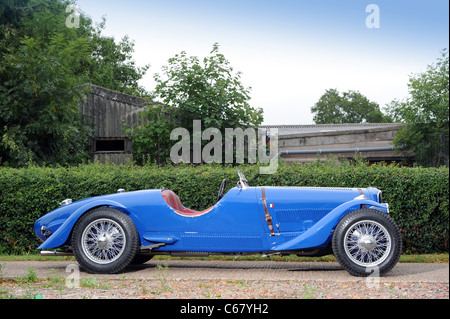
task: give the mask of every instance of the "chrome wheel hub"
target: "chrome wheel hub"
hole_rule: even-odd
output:
[[[379,223],[371,220],[364,220],[355,224],[347,230],[344,239],[344,248],[347,255],[352,261],[358,265],[366,267],[375,267],[381,264],[388,256],[391,250],[392,242],[389,233],[385,227]]]
[[[123,228],[116,222],[110,219],[100,219],[94,221],[87,226],[83,232],[82,237],[82,249],[87,258],[96,263],[103,264],[108,264],[118,259],[124,251],[126,243],[126,239]]]
[[[357,245],[361,247],[361,249],[363,249],[367,251],[372,251],[376,246],[376,239],[371,235],[363,235],[358,241]]]
[[[110,243],[109,243],[108,239],[104,236],[98,239],[97,245],[99,249],[106,249]]]

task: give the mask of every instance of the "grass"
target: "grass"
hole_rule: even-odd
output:
[[[72,287],[67,287],[67,278],[56,274],[53,276],[49,276],[46,278],[37,278],[37,276],[34,269],[30,268],[27,272],[28,275],[5,279],[0,276],[0,299],[43,299],[39,291],[54,291],[55,295],[58,292],[71,291]],[[81,278],[79,287],[75,288],[83,288],[89,290],[99,289],[102,290],[107,290],[122,287],[129,284],[128,282],[120,283],[119,285],[115,282],[111,283],[107,280],[100,280],[95,277],[93,278]],[[19,294],[14,294],[9,291],[14,287],[20,287]]]
[[[262,257],[259,255],[244,255],[237,258],[229,255],[212,255],[208,257],[174,257],[162,255],[159,256],[155,256],[154,260],[203,260],[232,261],[236,260],[257,261],[265,261],[269,260],[283,262],[336,262],[335,256],[331,255],[320,257],[299,257],[294,255],[284,256],[273,255],[269,257]],[[404,263],[449,263],[449,253],[443,254],[405,254],[401,256],[399,262]],[[35,254],[29,254],[27,255],[0,255],[0,261],[49,261],[60,260],[75,261],[75,258],[70,256],[58,257],[46,257]]]

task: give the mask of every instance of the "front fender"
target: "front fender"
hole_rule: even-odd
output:
[[[37,249],[47,249],[58,248],[66,243],[71,233],[73,227],[80,217],[86,212],[92,209],[105,206],[112,207],[116,208],[123,211],[126,211],[126,207],[119,203],[115,201],[109,200],[97,200],[88,203],[80,207],[71,214],[65,221],[45,242],[40,245]]]
[[[355,199],[342,204],[334,209],[301,235],[279,245],[272,247],[272,250],[277,251],[292,250],[312,248],[321,247],[325,247],[329,242],[335,227],[344,216],[354,210],[358,209],[364,205],[371,209],[375,209],[387,214],[389,213],[387,204],[383,203],[379,203],[366,199]],[[355,209],[351,210],[352,207],[356,207]]]

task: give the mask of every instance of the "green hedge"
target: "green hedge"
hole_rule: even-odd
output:
[[[67,197],[76,200],[92,196],[114,193],[121,187],[128,191],[141,189],[166,188],[174,190],[180,197],[185,206],[197,209],[204,209],[214,203],[220,183],[224,177],[229,181],[227,189],[236,185],[237,177],[235,168],[209,165],[193,167],[189,166],[167,167],[126,165],[126,166],[92,164],[67,168],[61,167],[53,168],[32,166],[22,169],[0,168],[0,253],[17,254],[34,252],[39,243],[33,232],[34,221],[47,212],[57,207],[59,202]],[[261,175],[257,166],[243,166],[239,168],[245,173],[251,185],[340,187],[364,187],[373,186],[382,190],[384,201],[390,204],[391,214],[401,229],[404,240],[404,250],[408,253],[437,253],[448,252],[449,224],[449,172],[448,168],[412,168],[395,166],[375,165],[370,166],[364,163],[330,163],[319,163],[287,165],[280,163],[277,173],[270,175]]]

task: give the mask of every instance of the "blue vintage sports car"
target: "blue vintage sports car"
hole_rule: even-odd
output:
[[[226,180],[221,183],[216,204],[200,212],[184,207],[176,194],[168,189],[161,189],[126,192],[121,189],[115,194],[89,198],[73,202],[69,199],[62,201],[61,206],[37,220],[34,226],[36,234],[44,242],[38,247],[43,255],[60,255],[73,254],[78,262],[86,271],[94,273],[118,273],[130,264],[144,263],[157,254],[169,254],[173,256],[205,256],[213,254],[230,254],[235,255],[260,253],[264,255],[278,254],[282,255],[317,256],[334,254],[342,266],[351,274],[357,276],[367,276],[373,273],[384,274],[395,266],[401,253],[402,240],[399,228],[389,216],[388,204],[382,202],[381,190],[374,188],[261,187],[250,187],[244,175],[238,169],[239,183],[224,195]]]

